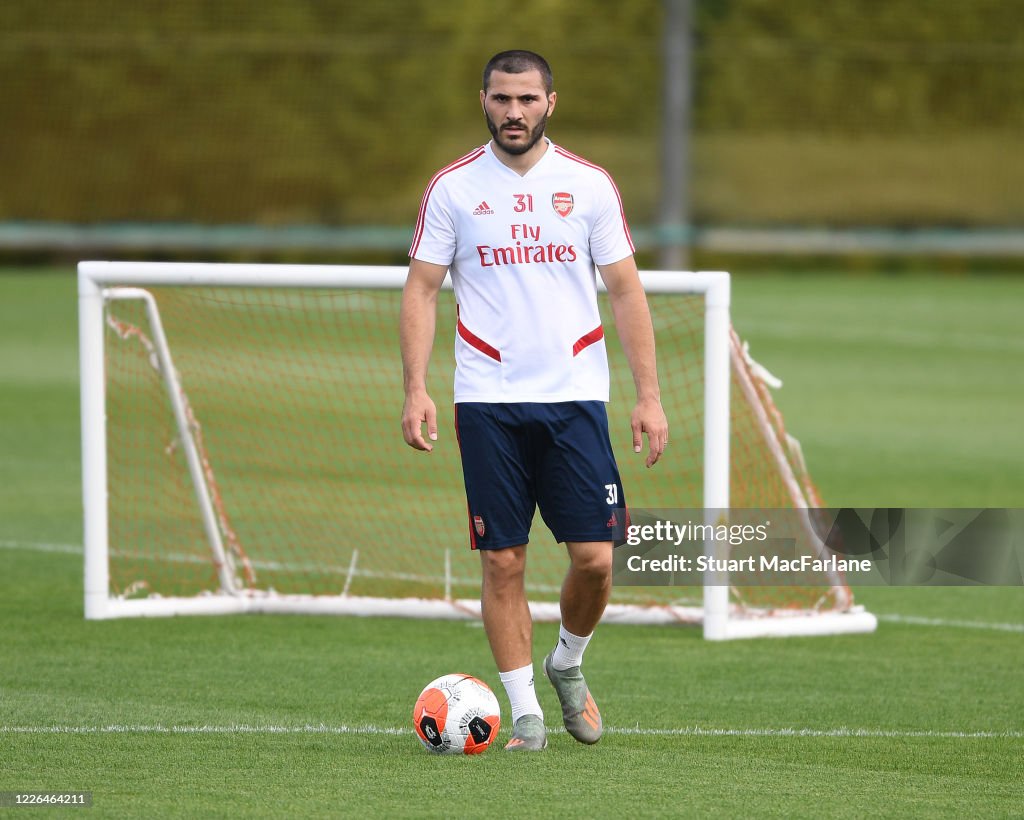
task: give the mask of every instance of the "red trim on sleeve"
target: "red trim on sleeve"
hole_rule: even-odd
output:
[[[422,238],[425,222],[426,205],[433,190],[439,180],[446,174],[474,161],[484,154],[485,146],[481,147],[460,158],[437,172],[429,183],[422,199],[415,228],[413,241],[409,253],[409,257],[414,257]]]
[[[556,153],[566,158],[598,171],[606,177],[611,185],[617,199],[624,232],[632,252],[635,253],[635,248],[626,218],[621,196],[615,183],[610,174],[603,168],[581,157],[570,152],[559,146],[555,146]]]
[[[600,325],[581,337],[574,343],[572,348],[574,357],[587,347],[598,341],[604,337],[603,326]]]

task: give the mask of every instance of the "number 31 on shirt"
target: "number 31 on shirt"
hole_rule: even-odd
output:
[[[533,212],[534,208],[533,203],[533,194],[514,194],[514,196],[516,203],[513,210],[517,213]]]

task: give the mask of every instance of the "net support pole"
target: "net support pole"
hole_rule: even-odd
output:
[[[102,290],[98,283],[80,271],[78,282],[81,425],[82,449],[82,486],[84,513],[84,574],[85,616],[88,620],[106,618],[109,592],[107,553],[108,531],[104,335]]]
[[[704,476],[704,507],[707,524],[717,525],[729,509],[730,469],[730,300],[731,296],[729,275],[724,273],[712,281],[705,295]],[[705,574],[703,635],[706,640],[724,640],[728,638],[729,600],[728,577],[724,574],[709,569]],[[715,558],[716,542],[710,539],[705,545],[705,554]]]
[[[141,288],[116,287],[102,291],[103,300],[137,300],[143,302],[152,335],[155,352],[159,362],[159,368],[177,426],[179,440],[183,449],[205,532],[223,592],[234,594],[237,590],[232,567],[226,554],[204,467],[204,459],[200,454],[192,427],[193,420],[186,406],[185,394],[172,358],[156,302],[151,293]]]

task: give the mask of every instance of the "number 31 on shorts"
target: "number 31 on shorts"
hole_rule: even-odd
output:
[[[606,500],[608,504],[613,506],[618,504],[618,485],[614,483],[604,485],[607,492]]]

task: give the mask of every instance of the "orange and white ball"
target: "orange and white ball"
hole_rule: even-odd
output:
[[[450,674],[437,678],[425,687],[416,702],[413,713],[413,722],[417,734],[427,751],[439,754],[479,754],[486,750],[497,736],[500,726],[500,706],[492,690],[482,681],[472,676],[463,674]]]

